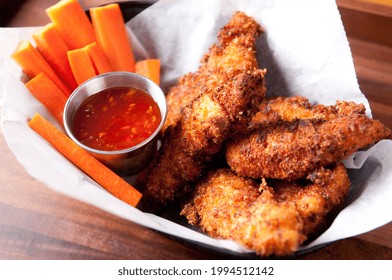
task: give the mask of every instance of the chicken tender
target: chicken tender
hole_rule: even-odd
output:
[[[205,54],[201,60],[201,64],[198,70],[194,73],[189,73],[180,78],[176,85],[172,87],[167,95],[168,111],[167,119],[163,128],[163,133],[170,126],[175,126],[182,118],[184,114],[184,110],[187,106],[191,106],[196,99],[207,90],[211,91],[213,87],[225,86],[221,82],[224,74],[228,80],[240,73],[245,73],[250,70],[252,71],[258,67],[255,53],[254,40],[262,31],[261,26],[242,12],[236,12],[233,16],[229,23],[221,29],[218,37],[219,43],[211,47],[209,53]],[[221,104],[226,104],[225,100],[221,100]],[[218,89],[217,91],[223,91]]]
[[[161,133],[163,136],[169,127],[174,127],[182,118],[184,109],[196,99],[200,93],[200,89],[196,86],[206,77],[202,77],[196,73],[189,73],[180,78],[176,86],[172,87],[166,96],[167,106],[167,117],[164,125],[162,128]]]
[[[268,183],[273,187],[275,194],[275,199],[280,202],[285,201],[294,202],[304,224],[303,233],[309,238],[317,236],[329,226],[331,218],[335,215],[343,204],[349,192],[350,186],[350,180],[343,164],[339,164],[332,169],[321,168],[313,172],[306,177],[310,181],[302,182],[291,182],[280,180],[275,180]]]
[[[172,92],[173,95],[186,95],[189,88],[192,96],[179,106],[179,111],[171,113],[168,126],[165,132],[161,151],[151,168],[150,174],[147,181],[146,190],[143,196],[145,205],[163,206],[173,201],[183,186],[193,182],[201,175],[206,163],[220,150],[230,133],[230,128],[234,123],[238,123],[250,118],[265,95],[264,70],[257,69],[257,63],[255,55],[255,41],[262,31],[260,26],[250,17],[241,12],[237,12],[226,26],[219,31],[218,43],[210,48],[209,53],[204,56],[201,66],[194,75],[188,74]],[[182,168],[190,165],[192,168]]]
[[[208,159],[219,151],[223,143],[230,135],[232,126],[246,122],[246,117],[256,111],[257,101],[261,101],[265,94],[264,82],[263,81],[264,73],[256,69],[252,74],[241,73],[233,77],[231,81],[221,85],[213,83],[208,89],[211,92],[206,92],[193,102],[192,106],[186,109],[181,123],[182,127],[180,136],[183,142],[183,148],[190,156],[205,157]],[[217,78],[214,82],[223,82]]]
[[[226,158],[229,165],[238,175],[256,178],[272,178],[293,180],[305,177],[314,170],[340,161],[358,150],[385,138],[391,139],[391,130],[380,122],[358,114],[353,114],[348,116],[334,118],[328,121],[301,120],[290,123],[286,123],[270,129],[262,129],[253,133],[246,137],[238,138],[227,145]]]
[[[255,129],[266,128],[280,124],[282,121],[287,122],[292,122],[299,119],[315,119],[330,120],[337,117],[348,116],[354,114],[358,114],[365,115],[365,106],[362,104],[357,104],[353,102],[345,101],[337,101],[335,105],[327,106],[320,104],[312,105],[307,98],[299,96],[294,96],[292,97],[274,97],[265,99],[259,106],[259,110],[252,119],[249,124],[249,128],[253,130]]]
[[[188,156],[186,153],[181,153],[178,149],[181,145],[181,139],[172,135],[178,135],[179,126],[169,127],[166,132],[167,136],[164,141],[170,141],[170,144],[163,142],[162,147],[161,155],[166,155],[164,161],[159,157],[155,158],[153,164],[153,173],[148,176],[149,183],[147,193],[151,196],[164,199],[174,199],[180,190],[178,187],[184,185],[184,182],[191,182],[197,179],[200,175],[204,166],[204,164],[196,159]],[[141,204],[143,208],[150,211],[154,211],[158,209],[162,206],[160,201],[156,199],[142,199]],[[172,174],[182,174],[175,176]],[[171,157],[168,155],[176,155]],[[164,201],[168,203],[172,201]]]
[[[271,181],[271,188],[265,181],[259,186],[254,180],[240,177],[228,169],[220,169],[211,173],[202,181],[197,186],[191,201],[186,204],[181,213],[187,218],[189,223],[200,228],[209,235],[215,238],[226,239],[231,239],[255,251],[262,256],[292,254],[308,238],[314,237],[327,227],[331,223],[328,218],[335,214],[343,204],[349,191],[350,183],[345,167],[341,163],[332,169],[322,168],[308,175],[308,181],[295,183],[279,180]]]
[[[251,180],[239,177],[226,168],[211,173],[197,185],[192,201],[185,205],[181,213],[187,218],[190,224],[198,226],[210,236],[222,239],[231,239],[255,251],[261,256],[278,255],[286,255],[294,252],[306,237],[302,234],[303,224],[294,203],[287,201],[278,201],[274,199],[274,190],[266,186],[259,190],[258,184]]]

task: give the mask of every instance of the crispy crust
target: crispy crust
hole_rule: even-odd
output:
[[[285,123],[272,129],[261,130],[253,133],[246,137],[239,138],[227,145],[226,158],[229,165],[238,175],[256,178],[272,178],[293,180],[306,177],[308,173],[318,168],[338,162],[342,160],[359,149],[364,148],[384,138],[391,138],[391,130],[380,122],[358,114],[354,114],[349,116],[339,117],[326,121],[301,120],[290,123]]]
[[[306,236],[311,237],[318,235],[329,225],[330,219],[339,209],[343,204],[350,188],[350,181],[345,168],[341,163],[332,169],[321,168],[311,173],[307,177],[310,182],[291,182],[280,180],[274,180],[271,184],[275,192],[275,198],[279,201],[289,201],[294,202],[304,224],[303,232]]]
[[[164,134],[163,145],[159,156],[152,166],[143,197],[143,200],[151,201],[146,204],[161,207],[174,200],[177,194],[181,193],[183,186],[193,182],[201,175],[206,162],[210,161],[213,156],[217,154],[230,134],[230,129],[234,124],[252,116],[258,105],[265,95],[264,71],[258,69],[255,54],[255,39],[261,32],[261,27],[250,17],[241,12],[237,12],[226,26],[221,29],[218,38],[218,44],[212,46],[209,51],[204,57],[197,73],[186,75],[180,82],[169,94],[169,110],[173,110],[169,117],[167,126]],[[172,101],[174,99],[190,93],[183,101]],[[177,109],[172,107],[178,105]]]
[[[198,184],[191,200],[183,208],[181,215],[185,216],[190,224],[198,226],[209,235],[216,238],[231,239],[236,241],[255,251],[262,256],[292,254],[309,237],[317,235],[329,225],[328,216],[341,207],[349,191],[350,183],[346,170],[342,164],[330,169],[321,168],[308,176],[309,180],[307,183],[282,181],[271,181],[271,187],[264,181],[259,186],[255,181],[238,176],[228,169],[220,169],[211,173]]]
[[[261,34],[262,30],[260,25],[250,17],[241,12],[236,12],[231,19],[230,22],[221,29],[218,35],[218,43],[213,45],[210,49],[208,53],[203,56],[199,69],[194,73],[189,73],[180,78],[176,86],[172,87],[167,95],[168,111],[167,119],[162,131],[165,132],[168,127],[176,125],[182,118],[184,114],[184,109],[192,104],[199,96],[207,91],[211,92],[214,88],[227,86],[221,80],[234,78],[238,74],[249,73],[257,68],[257,63],[255,55],[255,38]],[[221,95],[218,99],[224,108],[227,96],[220,94],[225,91],[216,89],[214,95]],[[233,119],[238,112],[227,109]],[[238,96],[236,102],[242,101],[241,96]]]
[[[277,125],[283,122],[292,122],[300,119],[329,120],[338,117],[348,116],[354,114],[365,115],[365,108],[363,104],[357,104],[353,102],[343,101],[337,101],[335,105],[327,106],[320,104],[311,104],[307,98],[299,96],[295,96],[291,97],[279,97],[267,98],[260,104],[257,112],[249,123],[248,130],[252,130],[266,128]]]
[[[295,205],[290,202],[279,202],[273,199],[273,190],[265,186],[260,192],[257,184],[251,180],[239,177],[227,169],[222,169],[210,174],[197,186],[194,197],[190,203],[186,204],[181,213],[188,219],[189,223],[199,226],[209,235],[216,238],[231,239],[236,241],[255,251],[261,256],[278,255],[285,255],[294,252],[305,239],[302,230],[303,225]]]

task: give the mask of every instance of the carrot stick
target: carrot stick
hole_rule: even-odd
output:
[[[37,113],[30,121],[28,125],[57,150],[89,176],[114,196],[123,201],[135,207],[141,199],[142,195],[124,180],[100,162],[56,128],[48,121]]]
[[[56,84],[43,73],[40,73],[32,79],[25,84],[25,85],[36,99],[39,100],[56,119],[59,123],[63,125],[63,112],[67,99],[60,89],[58,88]]]
[[[42,56],[37,49],[32,46],[30,42],[26,40],[27,41],[21,41],[17,47],[17,49],[13,52],[11,56],[20,66],[25,74],[31,79],[37,75],[42,72],[56,84],[67,97],[71,94],[70,90],[64,85],[56,74],[47,62]]]
[[[61,36],[66,44],[70,50],[80,48],[95,41],[95,35],[91,23],[88,18],[83,9],[77,0],[62,0],[57,3],[46,9],[46,12],[51,20],[55,25]]]
[[[121,11],[118,4],[110,4],[105,6],[90,9],[90,14],[98,45],[100,46],[108,58],[112,66],[115,71],[127,71],[134,72],[135,68],[135,62],[132,50],[132,46],[128,37]]]
[[[55,28],[53,23],[48,23],[45,27],[38,31],[33,34],[33,38],[36,44],[38,50],[63,82],[71,92],[78,86],[73,76],[71,69],[69,65],[67,56],[68,48],[60,36],[58,32]]]
[[[135,67],[135,72],[150,79],[158,85],[159,85],[160,81],[160,60],[158,59],[145,59],[147,60],[143,60],[136,62]]]
[[[113,69],[107,57],[100,47],[99,48],[98,44],[95,42],[86,46],[85,48],[87,51],[94,66],[95,70],[97,74],[102,74],[104,73],[113,71]]]
[[[96,74],[93,64],[88,53],[86,49],[82,48],[78,49],[74,50],[68,51],[68,60],[73,74],[75,79],[78,84],[79,85],[90,78],[94,77]]]

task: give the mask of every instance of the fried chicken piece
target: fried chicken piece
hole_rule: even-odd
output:
[[[190,224],[199,227],[211,237],[223,239],[231,239],[255,251],[262,256],[291,254],[308,238],[312,238],[324,231],[330,224],[331,220],[343,204],[349,191],[350,183],[346,170],[342,163],[331,169],[321,168],[308,175],[306,183],[302,182],[291,182],[280,180],[269,181],[267,186],[265,179],[259,187],[254,180],[240,177],[228,169],[220,169],[211,173],[197,185],[191,201],[186,204],[181,212],[187,219]]]
[[[346,169],[343,164],[339,164],[332,169],[321,168],[308,175],[307,178],[310,182],[291,182],[280,180],[274,180],[269,184],[273,187],[275,194],[275,199],[280,202],[285,201],[294,202],[304,223],[303,234],[310,238],[317,236],[329,226],[331,220],[343,204],[348,194],[351,185]]]
[[[263,71],[256,70],[250,74],[246,73],[240,73],[234,76],[228,81],[224,81],[225,76],[211,74],[212,80],[206,90],[198,99],[193,102],[192,106],[185,109],[183,120],[181,123],[182,127],[180,136],[183,142],[183,148],[189,156],[204,157],[208,159],[219,151],[223,143],[228,137],[231,131],[231,127],[245,123],[248,115],[249,116],[256,111],[257,104],[265,96],[264,75]]]
[[[149,188],[146,193],[157,198],[157,199],[149,200],[142,199],[141,204],[145,210],[154,211],[160,208],[162,203],[158,199],[158,198],[167,199],[173,199],[180,190],[178,187],[184,185],[184,181],[191,182],[197,179],[200,175],[204,166],[203,163],[194,158],[190,157],[185,153],[178,152],[178,149],[181,145],[181,139],[171,135],[178,135],[179,126],[169,127],[166,132],[167,136],[164,140],[161,150],[161,154],[165,156],[164,160],[158,157],[152,162],[154,174],[150,172],[148,179]],[[156,189],[152,187],[157,186]],[[175,176],[172,174],[178,174]],[[173,186],[179,186],[177,187],[171,187]],[[175,155],[171,157],[170,155]]]
[[[223,84],[219,83],[222,79],[222,75],[228,75],[227,79],[234,76],[239,73],[244,73],[257,69],[257,61],[255,55],[254,40],[262,31],[261,26],[242,12],[236,12],[228,24],[221,29],[219,35],[219,44],[211,47],[209,53],[205,54],[201,60],[201,64],[198,70],[194,73],[189,73],[180,78],[177,84],[171,88],[167,96],[168,112],[166,121],[162,131],[164,132],[170,126],[175,126],[182,118],[184,114],[184,109],[189,106],[205,91],[205,87],[209,87],[211,91],[213,86],[222,86]],[[217,74],[216,78],[210,76]]]
[[[259,111],[254,116],[250,122],[248,128],[253,130],[256,129],[264,128],[280,124],[282,121],[287,122],[292,122],[298,119],[315,119],[330,120],[337,117],[347,116],[353,114],[358,114],[365,115],[365,106],[362,104],[357,104],[353,102],[343,101],[337,101],[335,105],[327,106],[320,104],[315,105],[311,104],[307,98],[299,96],[295,96],[291,97],[278,97],[268,98],[262,101],[262,102],[259,106]]]
[[[343,116],[348,116],[354,114],[365,115],[366,108],[365,107],[363,104],[358,104],[354,102],[346,101],[338,101],[337,100],[336,105],[332,106],[336,109],[337,112],[336,116],[340,117]],[[324,119],[328,120],[332,118],[329,118],[325,117]]]
[[[209,51],[204,57],[198,71],[194,75],[188,74],[174,90],[173,95],[187,94],[186,89],[191,89],[192,97],[180,105],[180,111],[171,114],[169,121],[170,125],[170,134],[165,132],[162,149],[158,157],[152,166],[143,197],[147,208],[166,204],[172,201],[183,186],[195,181],[200,175],[205,165],[221,148],[224,141],[228,138],[231,126],[235,123],[241,122],[251,117],[256,110],[257,106],[265,96],[264,70],[257,69],[257,63],[255,55],[255,39],[261,32],[261,27],[250,17],[241,12],[237,12],[226,26],[221,29],[218,38],[218,44],[212,46]],[[192,167],[189,173],[189,168],[181,168],[188,165]],[[161,190],[167,187],[171,190]],[[195,172],[197,168],[201,172]]]
[[[238,175],[256,178],[272,178],[292,180],[302,178],[314,170],[340,161],[360,149],[368,146],[384,138],[392,138],[391,130],[380,122],[358,114],[354,114],[347,116],[334,118],[328,121],[301,120],[290,123],[286,123],[270,129],[264,129],[252,133],[248,136],[233,141],[227,145],[226,158],[229,165]]]
[[[167,106],[167,117],[164,125],[162,128],[161,133],[163,136],[169,127],[174,127],[182,118],[184,109],[196,99],[200,94],[200,89],[197,85],[201,83],[206,77],[200,75],[196,73],[188,73],[179,79],[177,85],[171,88],[166,96]]]
[[[228,169],[222,169],[211,173],[197,185],[193,199],[181,210],[181,215],[185,216],[190,224],[198,226],[210,236],[216,238],[233,240],[255,251],[261,256],[278,255],[286,255],[294,252],[306,237],[302,234],[303,224],[294,203],[287,201],[278,201],[274,199],[274,192],[272,188],[264,186],[260,189],[255,181],[239,177]]]

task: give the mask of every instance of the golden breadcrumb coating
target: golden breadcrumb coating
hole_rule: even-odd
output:
[[[198,226],[210,236],[217,238],[233,240],[255,251],[261,256],[278,255],[286,255],[294,252],[306,238],[302,233],[303,224],[294,203],[284,201],[279,202],[273,198],[273,191],[270,187],[264,186],[260,189],[254,181],[236,176],[233,172],[227,169],[221,169],[211,173],[197,185],[194,197],[183,209],[181,213],[188,219],[189,223]]]
[[[198,97],[206,91],[208,86],[210,92],[215,87],[226,86],[221,82],[224,74],[228,79],[242,73],[248,73],[258,68],[255,53],[254,40],[262,31],[262,27],[252,19],[241,12],[237,12],[233,16],[228,24],[221,28],[218,37],[219,43],[212,46],[209,51],[201,60],[201,64],[198,70],[193,73],[188,73],[179,79],[177,84],[172,87],[167,95],[168,111],[167,119],[163,128],[163,133],[170,126],[176,125],[183,117],[183,111],[186,107],[191,105]],[[223,92],[223,96],[221,96],[221,104],[226,104],[226,93],[221,90],[217,89],[217,93]],[[239,113],[235,111],[231,113],[231,117],[237,118],[233,114]],[[211,75],[217,75],[212,78]],[[241,98],[240,94],[237,98]]]
[[[218,43],[213,45],[207,54],[203,57],[201,66],[195,74],[189,74],[184,78],[179,80],[179,84],[169,93],[178,97],[188,94],[188,88],[192,96],[182,102],[170,100],[169,110],[172,110],[165,132],[161,151],[151,168],[144,195],[144,205],[150,205],[146,208],[162,206],[174,200],[177,193],[179,193],[182,187],[194,181],[200,176],[205,164],[220,150],[223,143],[230,134],[230,128],[234,123],[241,122],[252,116],[258,105],[265,95],[264,70],[257,69],[257,63],[255,53],[255,41],[262,31],[258,23],[252,18],[241,12],[237,12],[226,26],[221,29],[218,36]],[[172,106],[176,104],[179,105],[177,109]],[[185,166],[191,166],[191,168],[181,168]],[[165,187],[169,190],[161,190]]]
[[[182,118],[185,107],[190,104],[199,96],[200,92],[199,87],[198,89],[197,84],[201,82],[202,78],[196,73],[188,73],[179,79],[177,85],[172,87],[166,96],[167,106],[167,117],[164,125],[160,133],[164,135],[167,129],[176,125]]]
[[[279,124],[283,121],[286,122],[291,122],[300,119],[318,119],[329,120],[341,116],[347,116],[355,113],[364,115],[366,110],[364,104],[357,104],[353,102],[345,101],[337,101],[335,105],[327,106],[320,104],[311,104],[307,98],[299,96],[287,97],[283,97],[279,97],[267,98],[260,104],[257,112],[249,123],[249,128],[252,129],[267,127]]]
[[[318,120],[301,120],[290,123],[285,123],[270,129],[262,129],[251,134],[233,141],[227,145],[226,158],[229,165],[238,175],[256,178],[272,178],[293,180],[306,177],[308,173],[318,168],[339,162],[358,150],[385,138],[391,138],[391,130],[380,122],[358,114],[334,118],[328,121]]]
[[[274,255],[279,256],[293,253],[308,237],[312,237],[326,229],[330,222],[328,216],[334,214],[342,205],[349,191],[350,183],[345,167],[341,164],[331,169],[321,168],[308,176],[309,181],[294,183],[275,179],[269,187],[265,181],[258,186],[255,181],[238,176],[228,169],[220,169],[211,173],[203,180],[199,182],[191,199],[183,208],[181,214],[187,218],[189,223],[200,228],[210,236],[223,239],[231,239],[255,251],[262,256]]]
[[[311,237],[315,236],[324,231],[329,224],[331,218],[343,204],[348,194],[350,187],[350,180],[343,164],[339,164],[332,169],[322,168],[318,169],[307,176],[309,182],[290,182],[282,180],[275,180],[269,184],[273,187],[275,194],[275,198],[279,201],[287,201],[294,202],[304,224],[303,232],[306,236]]]

